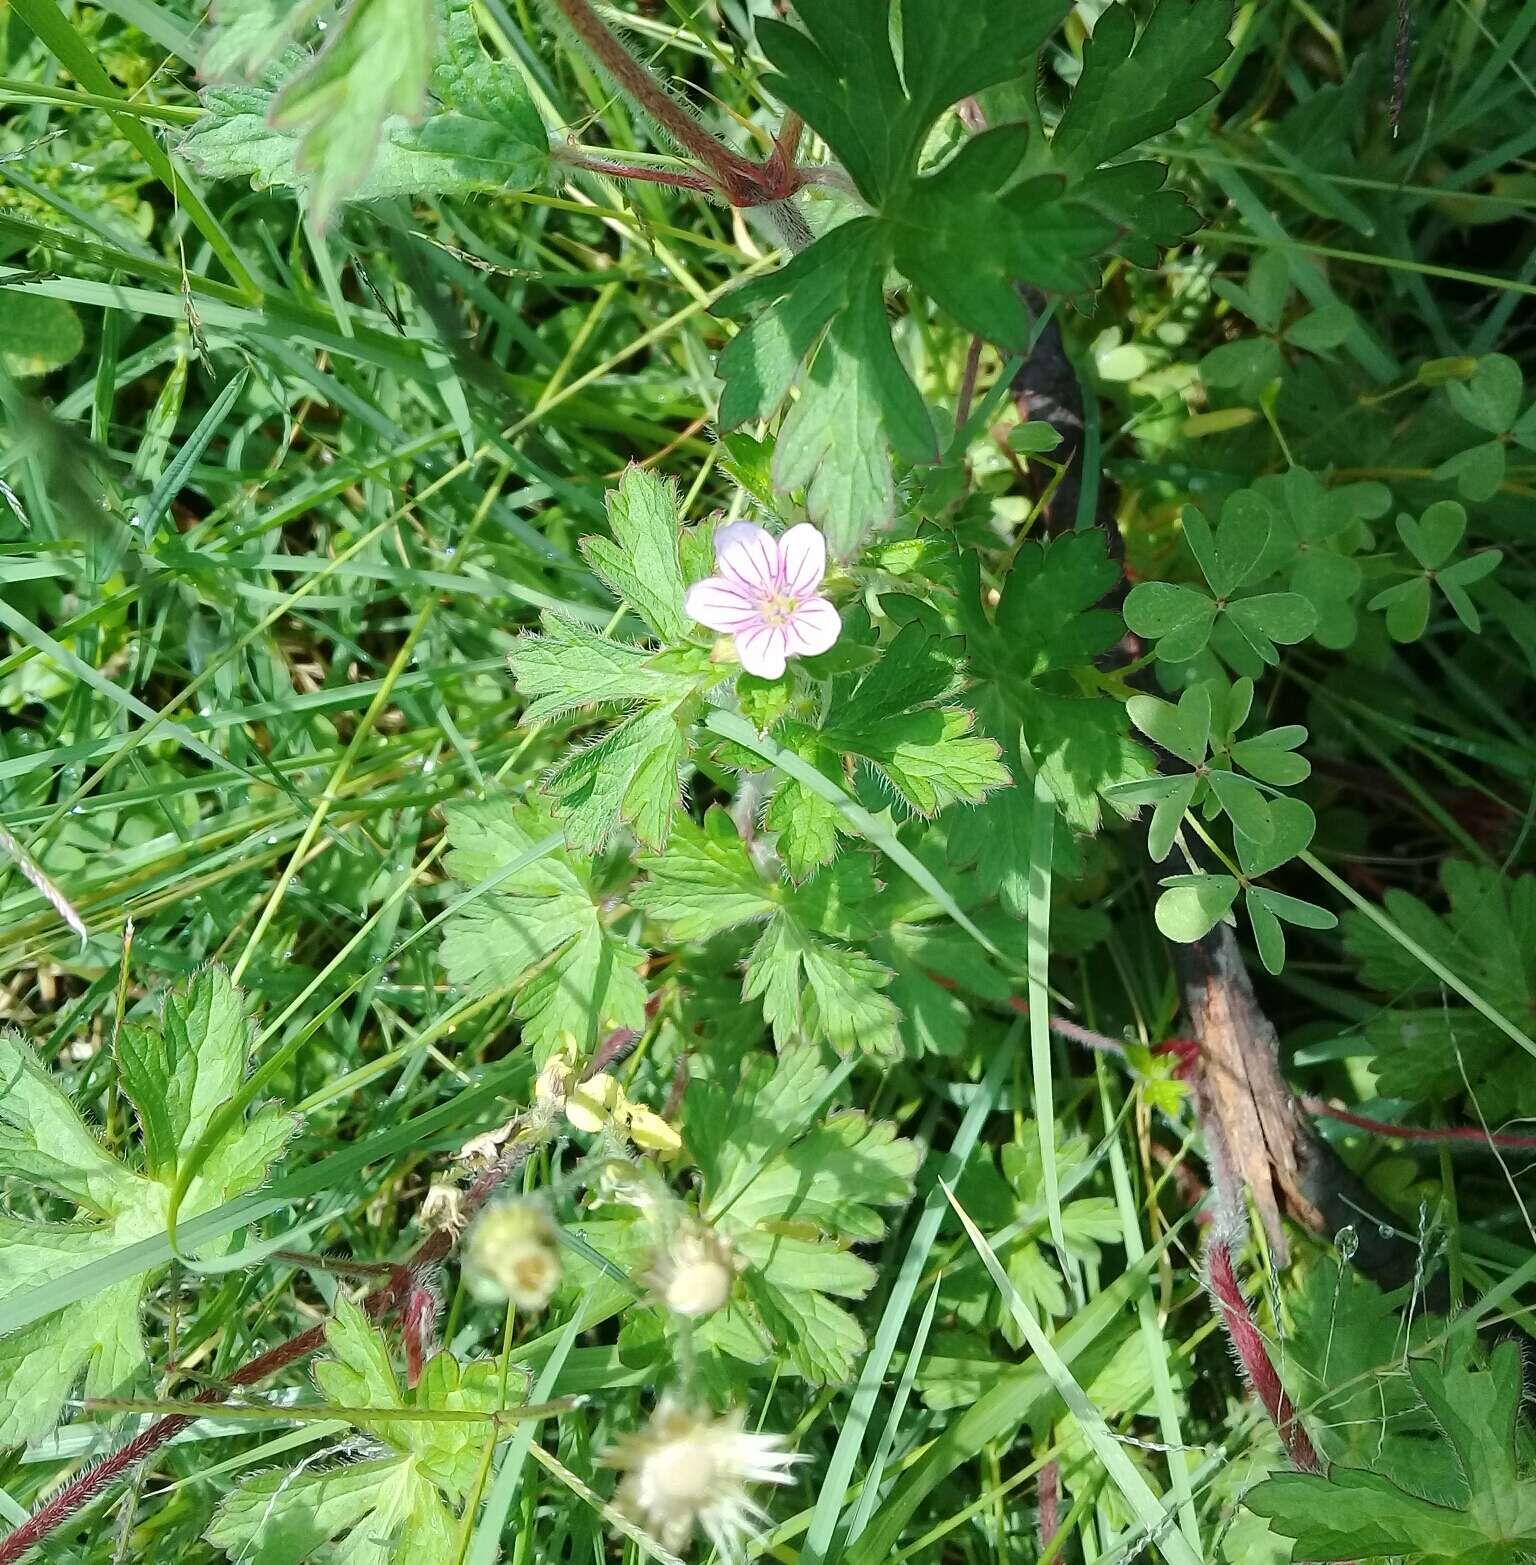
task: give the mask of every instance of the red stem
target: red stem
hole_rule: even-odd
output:
[[[645,66],[633,56],[586,0],[553,0],[583,45],[620,85],[686,152],[713,173],[716,187],[733,205],[755,205],[762,199],[760,166],[740,156],[706,131],[673,98]]]
[[[0,1542],[0,1565],[11,1565],[102,1493],[106,1488],[164,1446],[194,1420],[188,1414],[174,1414],[151,1423],[134,1438],[62,1487],[41,1507]],[[364,1298],[361,1308],[373,1320],[387,1315],[426,1280],[452,1251],[454,1235],[442,1228],[429,1235],[403,1264],[393,1267],[388,1281]],[[249,1386],[319,1350],[325,1343],[327,1323],[323,1321],[239,1366],[228,1378],[228,1387]],[[465,1218],[472,1217],[506,1179],[519,1169],[533,1148],[530,1142],[513,1143],[471,1186],[462,1205]],[[199,1392],[192,1400],[201,1403],[217,1403],[226,1396],[227,1386],[214,1386]]]
[[[1307,1473],[1320,1473],[1323,1465],[1273,1366],[1264,1337],[1254,1321],[1249,1304],[1236,1277],[1227,1241],[1214,1236],[1205,1249],[1209,1284],[1218,1304],[1219,1314],[1241,1368],[1280,1435],[1295,1468]]]
[[[632,180],[713,194],[716,188],[712,182],[700,175],[642,165],[627,164],[593,155],[585,150],[559,149],[553,154],[557,160],[586,171],[620,179]]]
[[[1463,1144],[1489,1149],[1536,1150],[1536,1134],[1527,1134],[1491,1131],[1478,1126],[1426,1127],[1406,1126],[1378,1120],[1336,1107],[1317,1097],[1302,1097],[1301,1104],[1309,1113],[1334,1119],[1374,1134],[1418,1143],[1435,1144]]]

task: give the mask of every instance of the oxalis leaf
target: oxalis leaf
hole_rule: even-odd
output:
[[[467,0],[440,0],[435,30],[425,0],[355,0],[336,39],[306,70],[282,83],[212,85],[201,95],[206,114],[184,137],[180,149],[196,169],[213,177],[245,177],[258,188],[308,189],[317,221],[325,221],[341,201],[529,188],[542,178],[548,163],[548,137],[515,67],[489,59],[477,38]]]
[[[276,1470],[246,1479],[222,1503],[207,1538],[243,1565],[283,1565],[300,1560],[370,1562],[397,1559],[417,1565],[446,1565],[458,1557],[459,1508],[474,1484],[490,1424],[474,1420],[389,1417],[392,1411],[494,1412],[500,1406],[501,1372],[494,1360],[462,1365],[447,1351],[427,1361],[415,1390],[403,1390],[391,1364],[385,1339],[355,1304],[341,1298],[325,1333],[333,1356],[316,1362],[313,1378],[326,1401],[337,1407],[385,1453],[363,1461],[295,1472]],[[378,1409],[378,1419],[358,1418],[357,1409]]]
[[[703,1328],[701,1342],[730,1352],[734,1344],[769,1338],[782,1348],[799,1371],[814,1381],[840,1382],[851,1378],[865,1341],[861,1326],[834,1298],[861,1298],[875,1282],[876,1270],[849,1246],[882,1238],[886,1223],[877,1208],[908,1202],[921,1155],[915,1143],[897,1137],[892,1126],[856,1111],[823,1114],[834,1081],[812,1047],[796,1046],[775,1059],[720,1057],[705,1064],[705,1079],[692,1082],[686,1100],[686,1140],[701,1173],[700,1214],[726,1235],[749,1264],[742,1289],[729,1308]]]
[[[124,1026],[118,1045],[119,1082],[137,1113],[144,1145],[141,1168],[109,1154],[51,1074],[16,1033],[0,1034],[0,1173],[73,1203],[79,1214],[70,1222],[40,1222],[0,1213],[0,1298],[35,1288],[164,1230],[169,1197],[179,1164],[244,1078],[251,1037],[239,993],[220,969],[208,969],[167,998],[158,1024]],[[139,1316],[143,1296],[164,1269],[159,1267],[100,1291],[89,1309],[60,1310],[0,1340],[0,1446],[37,1439],[53,1426],[82,1374],[87,1397],[122,1394],[147,1367],[147,1354]],[[295,1119],[271,1105],[260,1108],[214,1146],[182,1205],[183,1218],[194,1217],[258,1186],[295,1128]]]

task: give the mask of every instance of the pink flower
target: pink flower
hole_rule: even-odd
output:
[[[826,570],[825,540],[816,528],[806,522],[792,527],[778,539],[752,523],[734,523],[719,528],[714,536],[718,574],[689,586],[684,601],[686,613],[706,627],[733,637],[741,664],[748,673],[772,680],[783,674],[788,656],[814,656],[831,648],[842,629],[837,611],[817,591]]]

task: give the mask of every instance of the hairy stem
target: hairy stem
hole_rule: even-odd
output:
[[[1252,1315],[1249,1303],[1235,1274],[1229,1242],[1218,1235],[1206,1247],[1207,1277],[1224,1327],[1239,1365],[1280,1435],[1295,1468],[1302,1472],[1321,1473],[1323,1464],[1274,1368],[1267,1344]]]
[[[613,78],[677,144],[713,174],[716,187],[733,205],[754,205],[762,182],[759,166],[740,156],[702,128],[640,61],[636,59],[586,0],[551,0],[588,51]]]
[[[647,165],[625,163],[585,149],[572,147],[556,147],[551,150],[552,160],[589,172],[623,180],[631,180],[713,194],[716,187],[711,181],[701,175]]]
[[[194,1422],[191,1414],[175,1414],[156,1420],[128,1442],[74,1478],[0,1542],[0,1565],[11,1565]],[[428,1236],[404,1263],[391,1268],[389,1279],[364,1298],[361,1309],[375,1321],[393,1312],[431,1276],[451,1252],[456,1238],[447,1229],[440,1229]],[[250,1386],[314,1353],[325,1344],[327,1323],[323,1321],[244,1363],[228,1377],[227,1385],[208,1387],[192,1398],[197,1403],[212,1404],[223,1400],[229,1387]],[[464,1198],[464,1216],[473,1216],[507,1178],[518,1171],[535,1146],[531,1140],[513,1143],[491,1167],[481,1174]]]

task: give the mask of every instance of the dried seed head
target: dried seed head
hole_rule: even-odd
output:
[[[686,1546],[697,1526],[724,1559],[738,1558],[740,1543],[768,1518],[747,1493],[749,1483],[789,1483],[789,1469],[799,1458],[783,1449],[781,1437],[744,1431],[745,1414],[739,1409],[717,1418],[669,1396],[662,1400],[645,1429],[623,1437],[603,1455],[603,1463],[623,1473],[616,1500],[622,1511],[675,1553]]]
[[[484,1302],[510,1302],[522,1311],[535,1312],[544,1309],[561,1281],[562,1269],[554,1222],[542,1206],[532,1202],[517,1201],[490,1207],[473,1228],[466,1251],[465,1276],[472,1293]]]
[[[656,1251],[644,1279],[654,1299],[680,1315],[695,1318],[714,1313],[728,1302],[735,1277],[744,1264],[727,1239],[696,1219],[688,1218],[678,1225],[667,1244]]]
[[[418,1214],[418,1225],[425,1231],[445,1230],[455,1235],[461,1231],[465,1222],[463,1211],[463,1191],[454,1185],[434,1183],[429,1189]]]

